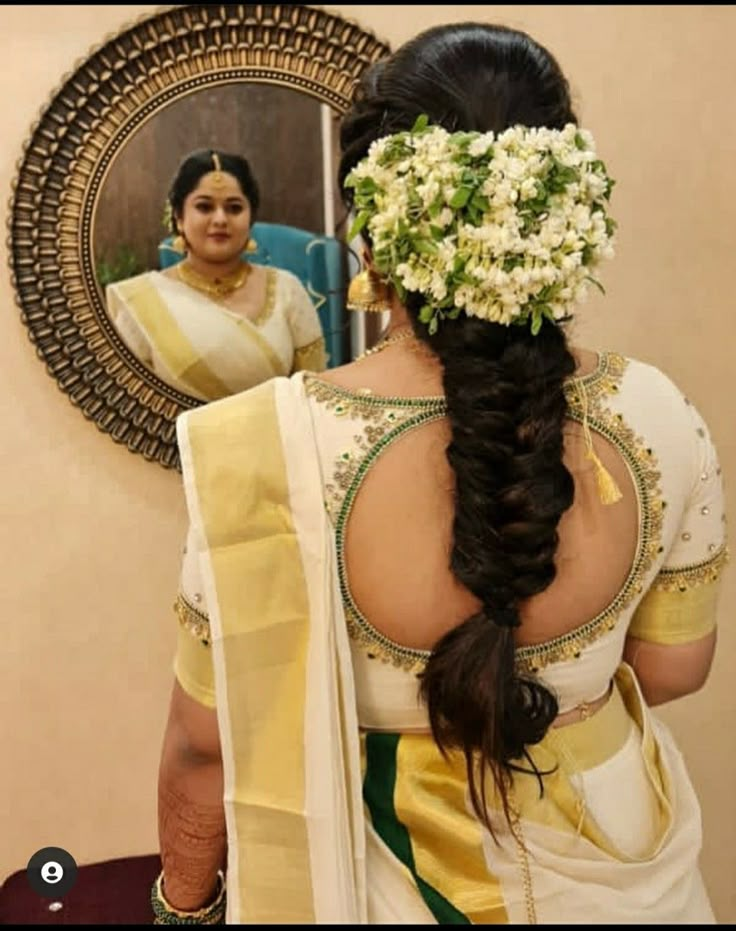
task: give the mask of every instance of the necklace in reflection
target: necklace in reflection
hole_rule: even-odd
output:
[[[415,335],[411,327],[398,329],[392,334],[390,333],[380,340],[372,347],[366,350],[357,357],[356,361],[362,359],[380,352],[392,345],[410,339],[415,339]]]
[[[177,265],[177,274],[181,281],[191,287],[206,294],[219,298],[226,298],[245,284],[253,267],[248,262],[241,262],[239,266],[235,271],[223,276],[211,277],[202,274],[191,267],[185,260]]]

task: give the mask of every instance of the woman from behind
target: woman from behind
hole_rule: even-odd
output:
[[[714,650],[717,582],[726,554],[720,469],[704,421],[664,374],[636,360],[570,346],[565,326],[599,260],[609,252],[614,225],[607,213],[611,184],[589,133],[577,126],[566,81],[552,55],[523,33],[489,25],[456,24],[425,31],[369,72],[343,125],[341,178],[366,242],[368,268],[352,303],[391,311],[388,335],[362,359],[326,374],[293,376],[185,416],[180,423],[180,443],[192,526],[182,574],[177,676],[161,771],[163,877],[153,902],[161,911],[199,907],[213,895],[227,840],[229,921],[477,923],[713,921],[697,863],[701,841],[698,804],[680,754],[650,707],[696,690],[706,679]],[[206,812],[217,842],[210,847],[178,829]],[[257,464],[250,453],[257,434],[263,455]]]

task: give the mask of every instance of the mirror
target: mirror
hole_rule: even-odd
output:
[[[336,113],[309,95],[276,85],[237,83],[202,89],[170,103],[139,128],[119,150],[101,186],[91,233],[96,282],[110,319],[127,348],[167,385],[200,401],[210,401],[254,386],[266,379],[302,367],[323,366],[326,350],[333,365],[343,363],[347,320],[342,308],[346,284],[344,249],[338,238],[344,229],[342,208],[335,218],[339,193],[336,187]],[[236,178],[212,195],[229,194],[217,212],[208,199],[199,205],[194,190],[187,199],[182,220],[198,233],[184,251],[183,240],[172,235],[168,193],[181,162],[193,151],[204,152],[197,171],[214,179],[212,149],[228,170],[228,153],[247,158],[245,191]],[[231,294],[213,293],[209,278],[192,277],[189,273],[204,251],[212,274],[233,274]],[[246,217],[250,176],[258,188],[259,203],[254,225]],[[219,240],[212,237],[212,230],[225,231]],[[286,269],[297,281],[281,274]]]
[[[161,267],[164,204],[171,179],[181,159],[196,148],[218,148],[247,157],[261,190],[261,243],[255,226],[253,264],[277,265],[273,248],[267,248],[269,228],[283,225],[301,230],[317,241],[340,234],[341,207],[334,186],[335,123],[349,104],[353,88],[365,68],[389,52],[388,47],[356,25],[324,11],[303,6],[188,5],[157,14],[122,32],[91,55],[65,82],[42,115],[22,159],[11,205],[11,266],[21,314],[47,370],[84,414],[117,442],[169,468],[178,466],[174,424],[178,413],[200,401],[162,379],[132,351],[113,324],[105,302],[105,285]],[[345,324],[325,304],[335,278],[308,290],[327,338],[339,347]]]

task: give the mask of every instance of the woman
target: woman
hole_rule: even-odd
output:
[[[370,70],[343,125],[341,178],[369,250],[369,273],[354,301],[391,310],[389,335],[373,352],[331,373],[283,379],[181,418],[179,436],[191,524],[178,601],[181,624],[175,684],[160,773],[160,826],[163,872],[151,898],[160,921],[223,920],[255,922],[539,923],[713,922],[697,863],[701,842],[698,804],[679,752],[650,707],[697,690],[707,678],[714,649],[717,579],[726,555],[720,468],[704,421],[663,373],[639,361],[568,345],[564,324],[598,261],[611,251],[610,181],[589,134],[576,126],[566,80],[551,55],[522,32],[465,23],[430,29]]]
[[[305,369],[320,371],[325,368],[325,346],[318,315],[305,289],[294,275],[284,270],[253,265],[241,258],[259,205],[258,188],[247,161],[240,156],[202,150],[187,157],[178,170],[169,195],[173,223],[187,250],[185,260],[163,272],[153,271],[107,286],[107,307],[114,324],[131,351],[165,382],[182,393],[210,402],[254,386],[270,378]]]

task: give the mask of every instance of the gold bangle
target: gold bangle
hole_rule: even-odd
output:
[[[152,886],[151,893],[151,903],[154,914],[154,924],[219,924],[224,923],[226,904],[226,885],[224,873],[220,870],[217,875],[218,881],[218,890],[214,899],[211,903],[196,910],[190,911],[179,910],[174,907],[166,900],[163,890],[164,871],[162,870]]]

